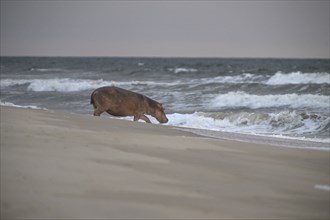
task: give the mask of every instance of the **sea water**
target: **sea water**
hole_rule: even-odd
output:
[[[217,137],[222,132],[228,132],[238,134],[251,134],[266,137],[277,137],[322,143],[329,148],[330,134],[330,74],[329,59],[241,59],[219,58],[154,58],[76,57],[1,57],[0,76],[1,105],[31,106],[48,109],[92,115],[94,109],[90,103],[90,95],[94,89],[104,86],[116,86],[143,94],[162,103],[165,107],[169,121],[167,125],[196,129],[205,135]],[[133,120],[129,117],[124,119]],[[156,123],[155,119],[151,120]]]

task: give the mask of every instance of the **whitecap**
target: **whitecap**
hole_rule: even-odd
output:
[[[249,94],[244,92],[238,91],[240,92],[231,92],[224,94],[217,95],[211,102],[212,109],[221,108],[237,108],[244,107],[254,109],[261,108],[280,107],[303,108],[307,107],[315,109],[320,108],[328,109],[330,107],[329,100],[329,96],[308,94],[301,94],[301,95],[293,93],[292,94],[272,95],[261,95]]]
[[[243,74],[231,76],[219,76],[211,78],[204,78],[200,79],[200,82],[204,84],[211,83],[229,83],[233,84],[250,83],[255,83],[260,82],[260,81],[263,77],[264,76],[248,73],[243,73]]]
[[[89,80],[73,79],[64,78],[60,79],[39,79],[31,80],[29,87],[28,85],[28,90],[35,91],[35,92],[48,91],[68,92],[72,92],[84,90],[92,89],[99,86],[103,86],[108,85],[102,79],[100,80]]]
[[[177,74],[177,73],[186,72],[196,72],[199,70],[192,68],[188,68],[178,67],[176,68],[169,68],[169,71],[171,71]]]
[[[325,72],[321,73],[304,73],[297,71],[299,72],[284,73],[280,71],[274,75],[270,77],[266,82],[265,80],[265,84],[272,85],[294,84],[321,84],[325,83],[326,84],[330,84],[330,74]]]
[[[313,186],[315,187],[313,188],[321,190],[330,191],[330,186],[328,185],[317,185],[319,184]]]
[[[31,82],[31,80],[21,79],[1,79],[0,82],[0,88],[2,89],[7,87],[16,86],[27,84]]]
[[[62,71],[62,69],[56,68],[31,68],[30,71],[45,72],[57,72]]]

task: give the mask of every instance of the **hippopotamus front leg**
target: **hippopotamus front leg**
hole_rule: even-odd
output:
[[[138,121],[140,119],[144,120],[146,123],[151,123],[150,119],[146,116],[143,114],[139,114],[141,115],[134,115],[134,121]]]

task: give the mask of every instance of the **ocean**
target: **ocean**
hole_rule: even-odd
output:
[[[191,129],[200,134],[221,138],[223,133],[242,135],[252,135],[261,137],[303,141],[306,146],[316,143],[322,143],[322,147],[329,147],[330,139],[330,59],[282,59],[192,58],[85,57],[1,57],[0,105],[42,108],[89,115],[93,115],[93,108],[90,102],[90,95],[94,89],[104,86],[116,86],[143,94],[163,104],[169,120],[164,126],[169,125]],[[112,117],[103,112],[104,117]],[[151,116],[152,122],[157,123]],[[133,117],[126,117],[128,121]]]

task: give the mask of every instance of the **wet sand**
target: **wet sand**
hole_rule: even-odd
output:
[[[29,218],[56,219],[138,218],[142,219],[173,218],[204,219],[208,218],[293,219],[329,219],[329,151],[286,148],[261,144],[207,138],[166,126],[153,125],[106,118],[42,110],[1,107],[1,218],[6,219],[16,218],[23,219]]]

